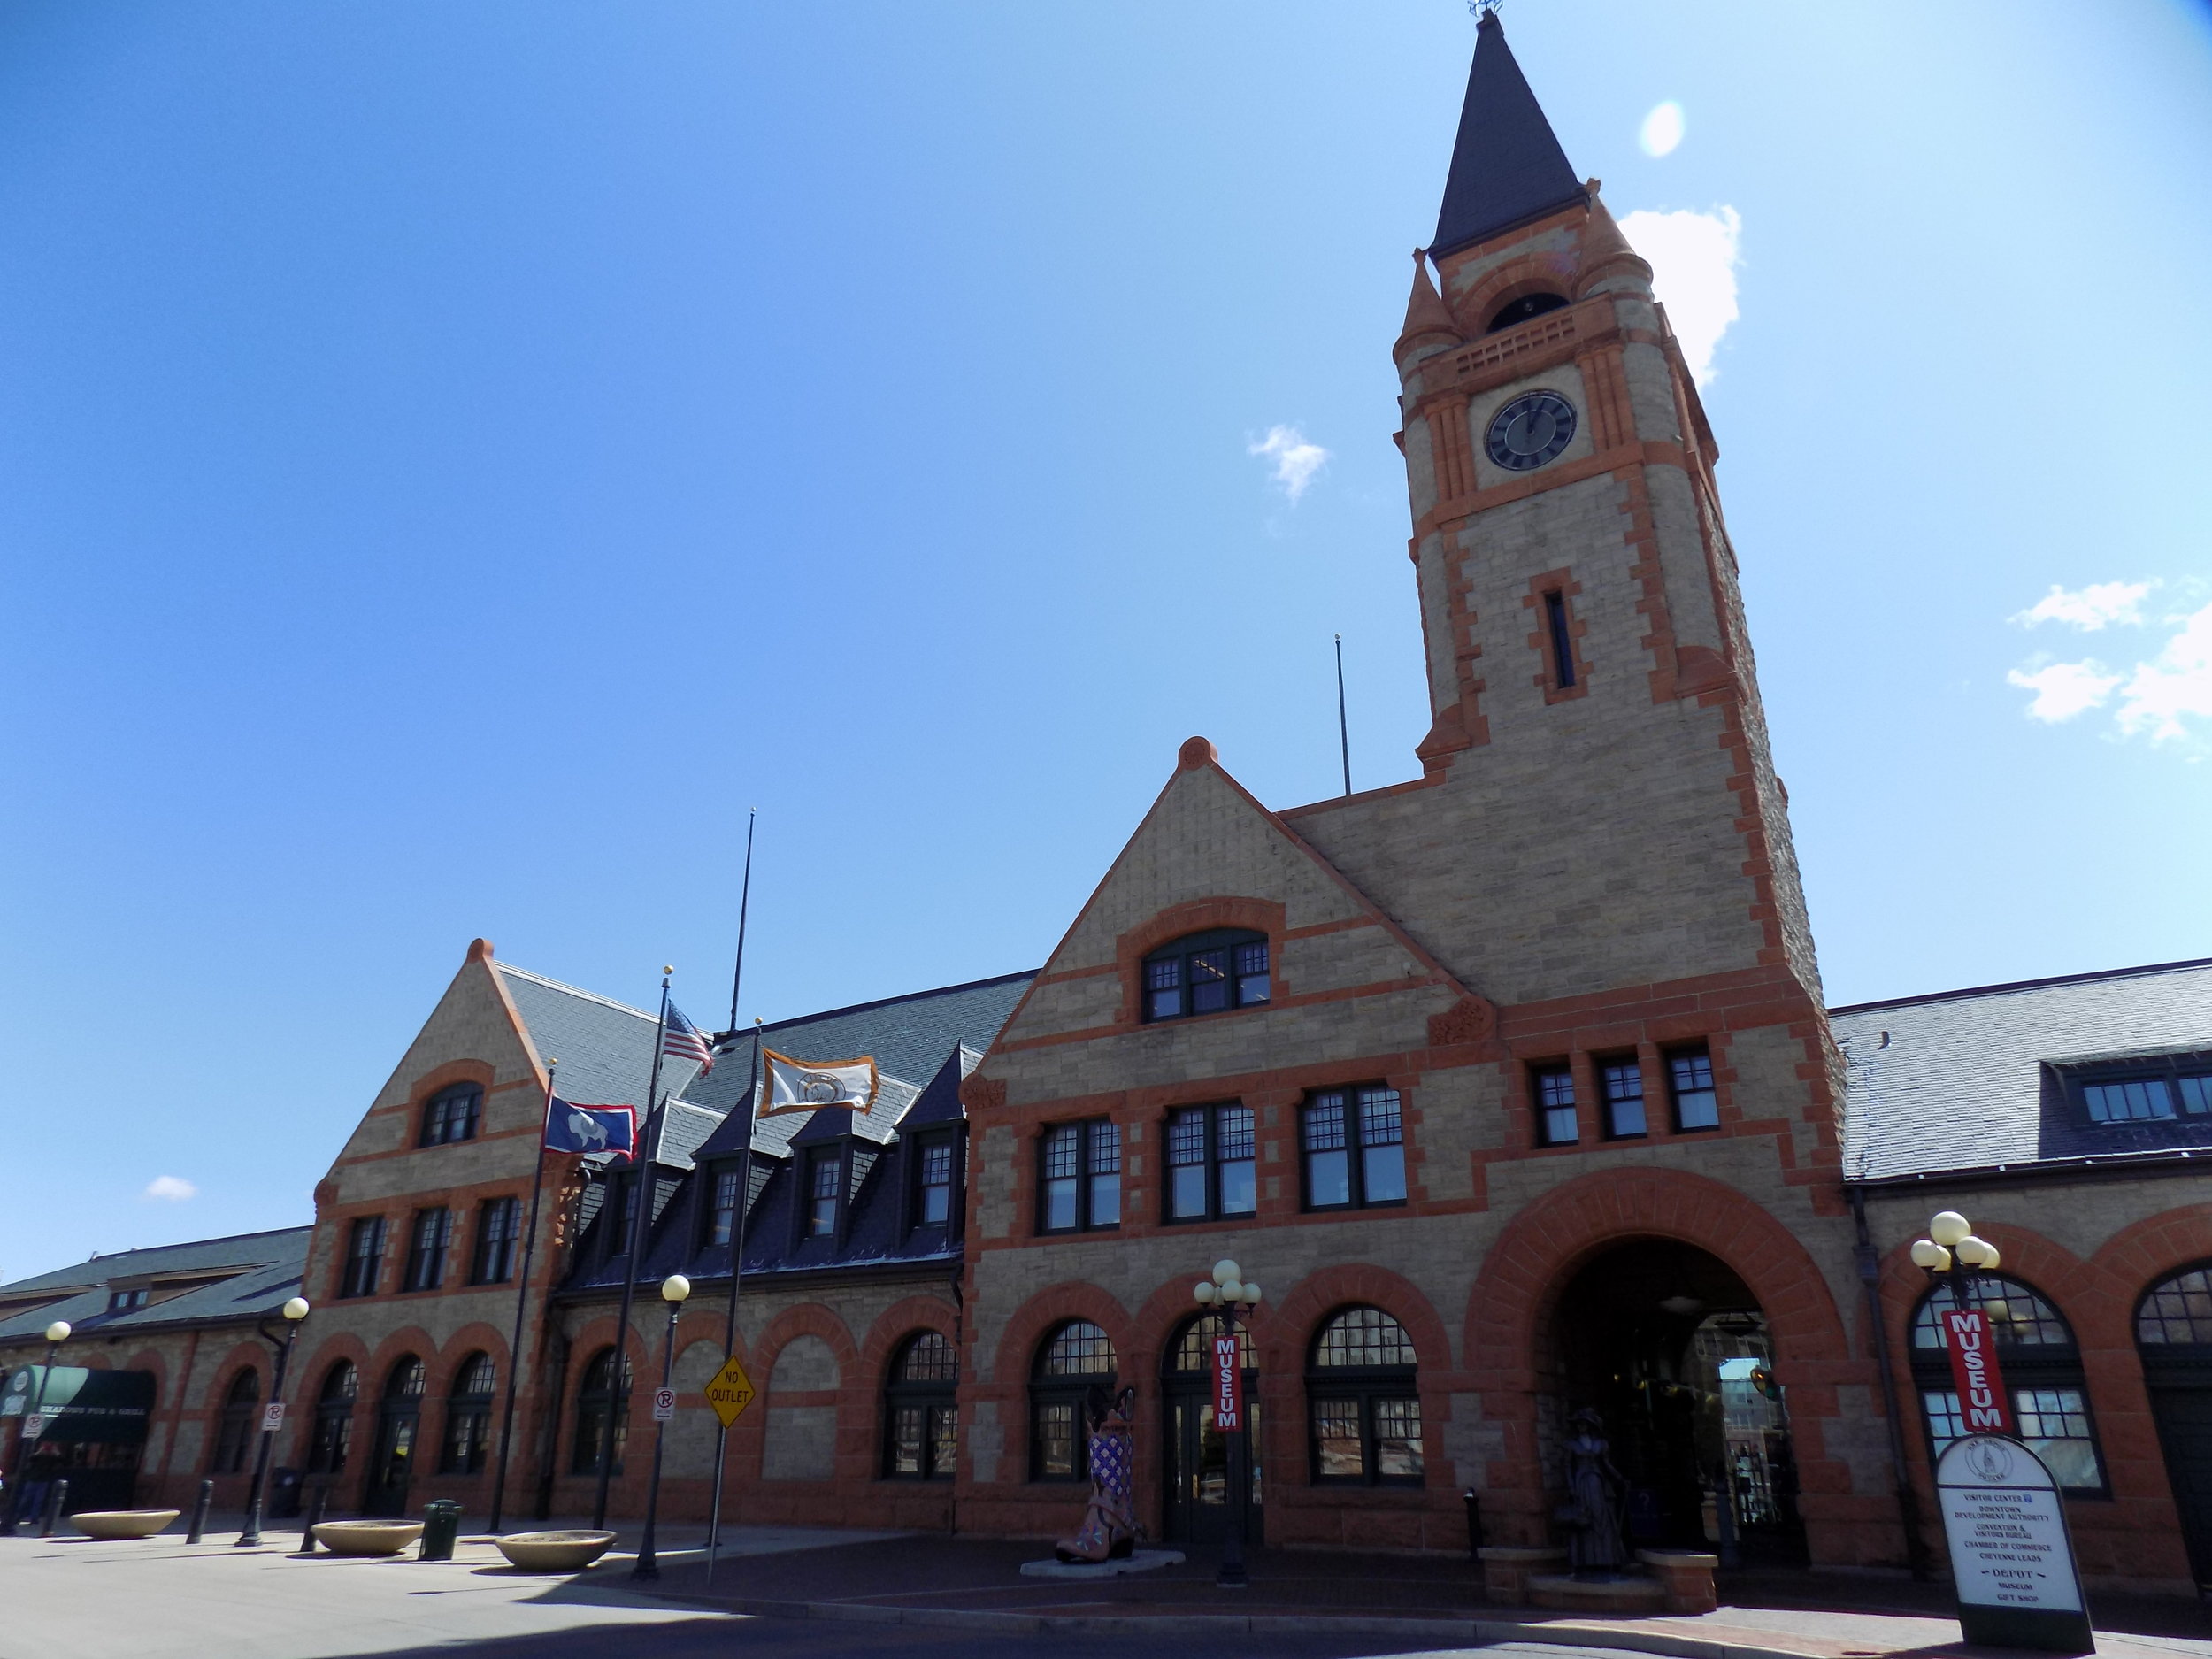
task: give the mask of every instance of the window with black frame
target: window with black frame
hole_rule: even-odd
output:
[[[326,1373],[317,1396],[309,1462],[311,1473],[336,1476],[346,1469],[359,1381],[357,1369],[350,1361],[338,1360]]]
[[[843,1155],[841,1148],[822,1146],[809,1152],[807,1164],[808,1202],[803,1219],[804,1235],[812,1238],[833,1237],[837,1232],[843,1172]]]
[[[2046,1298],[2018,1279],[1983,1273],[1976,1276],[2002,1373],[2012,1399],[2019,1435],[2046,1463],[2061,1488],[2077,1495],[2104,1495],[2108,1490],[2094,1431],[2080,1354],[2070,1325]],[[1934,1457],[1965,1432],[1939,1316],[1954,1305],[1948,1285],[1938,1285],[1921,1302],[1911,1326],[1911,1364]]]
[[[1362,1306],[1341,1310],[1324,1325],[1310,1350],[1306,1380],[1310,1413],[1310,1455],[1313,1479],[1331,1484],[1417,1486],[1423,1484],[1425,1463],[1416,1353],[1402,1325],[1379,1309]]]
[[[479,1207],[471,1282],[479,1285],[505,1282],[513,1276],[519,1225],[519,1202],[514,1197],[503,1197],[487,1201]]]
[[[1115,1387],[1118,1361],[1112,1342],[1098,1325],[1077,1319],[1053,1329],[1038,1349],[1031,1382],[1030,1441],[1030,1479],[1040,1481],[1083,1481],[1089,1477],[1087,1410],[1109,1400]]]
[[[1398,1092],[1384,1085],[1370,1085],[1314,1092],[1301,1110],[1301,1142],[1303,1154],[1306,1209],[1323,1210],[1402,1204],[1407,1197],[1402,1106]]]
[[[572,1472],[577,1475],[597,1475],[607,1444],[607,1415],[612,1396],[612,1474],[622,1474],[628,1425],[632,1369],[626,1356],[622,1361],[619,1393],[615,1392],[615,1351],[611,1346],[596,1353],[583,1370],[577,1401],[577,1417],[572,1443]]]
[[[1530,1072],[1530,1087],[1536,1119],[1537,1142],[1543,1146],[1575,1145],[1578,1139],[1578,1105],[1571,1067],[1563,1062],[1532,1067]]]
[[[2088,1122],[2098,1125],[2181,1121],[2212,1122],[2212,1054],[2200,1052],[2143,1057],[2119,1063],[2062,1069],[2070,1088]]]
[[[346,1257],[342,1272],[338,1294],[342,1299],[373,1295],[378,1288],[384,1248],[385,1223],[383,1217],[357,1218],[351,1223]]]
[[[1120,1222],[1121,1133],[1119,1125],[1105,1118],[1047,1126],[1040,1138],[1039,1229],[1049,1233],[1113,1228]]]
[[[451,1211],[442,1207],[417,1211],[411,1233],[410,1250],[403,1281],[403,1291],[415,1292],[435,1289],[442,1286],[450,1240]]]
[[[885,1389],[885,1476],[889,1479],[950,1480],[956,1475],[958,1448],[956,1393],[958,1376],[957,1353],[949,1339],[936,1332],[922,1332],[907,1340],[895,1358]]]
[[[1712,1060],[1705,1044],[1668,1050],[1663,1057],[1667,1071],[1673,1125],[1678,1133],[1718,1128],[1720,1118]]]
[[[1141,1018],[1148,1023],[1268,1004],[1271,993],[1270,949],[1266,934],[1248,930],[1219,929],[1189,935],[1156,949],[1143,958]]]
[[[603,1259],[613,1259],[627,1253],[635,1214],[634,1200],[638,1187],[637,1171],[633,1169],[609,1170],[603,1178],[606,1183],[605,1195],[594,1225],[600,1235],[599,1247]]]
[[[209,1472],[212,1474],[234,1474],[242,1471],[259,1414],[261,1384],[257,1371],[249,1368],[239,1372],[226,1393],[220,1416],[215,1449]]]
[[[442,1473],[476,1474],[485,1470],[496,1377],[495,1363],[488,1354],[480,1351],[469,1355],[456,1372],[453,1390],[449,1398],[439,1467]]]
[[[437,1092],[425,1105],[419,1146],[425,1147],[464,1141],[477,1136],[482,1098],[482,1088],[473,1084],[455,1085]]]
[[[716,1167],[712,1171],[704,1245],[714,1248],[733,1245],[736,1234],[743,1179],[743,1166],[736,1163]]]
[[[950,1226],[955,1205],[956,1133],[949,1131],[918,1136],[914,1145],[912,1165],[915,1184],[912,1212],[916,1226]]]
[[[1603,1105],[1606,1139],[1617,1140],[1645,1137],[1647,1132],[1642,1071],[1639,1060],[1632,1055],[1598,1061],[1596,1068]]]
[[[1256,1208],[1256,1151],[1254,1110],[1238,1103],[1181,1108],[1170,1112],[1165,1124],[1166,1220],[1187,1221],[1251,1216]]]

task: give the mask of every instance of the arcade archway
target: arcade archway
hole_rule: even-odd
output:
[[[1552,1333],[1556,1368],[1555,1417],[1546,1425],[1549,1466],[1574,1412],[1594,1407],[1603,1420],[1614,1462],[1627,1483],[1626,1521],[1631,1547],[1705,1548],[1720,1551],[1725,1563],[1801,1563],[1806,1557],[1786,1405],[1772,1375],[1773,1351],[1766,1317],[1742,1279],[1717,1256],[1678,1240],[1651,1237],[1618,1243],[1583,1263],[1556,1301]],[[1564,1471],[1547,1466],[1547,1485],[1557,1486]]]

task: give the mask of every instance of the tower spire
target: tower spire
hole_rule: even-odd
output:
[[[1432,254],[1440,257],[1510,227],[1578,201],[1584,190],[1511,53],[1494,9],[1480,14],[1477,42]]]

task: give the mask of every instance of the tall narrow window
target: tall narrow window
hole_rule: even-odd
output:
[[[1712,1064],[1709,1051],[1703,1046],[1674,1052],[1666,1056],[1675,1126],[1678,1130],[1687,1131],[1718,1127],[1720,1120]]]
[[[1571,688],[1577,682],[1564,594],[1558,589],[1544,593],[1543,601],[1552,654],[1555,687],[1562,690]]]
[[[1401,1203],[1406,1199],[1406,1183],[1401,1102],[1396,1090],[1377,1085],[1317,1092],[1309,1098],[1302,1111],[1302,1144],[1305,1157],[1306,1206],[1310,1210]]]
[[[638,1183],[635,1169],[608,1171],[605,1197],[595,1225],[601,1230],[603,1255],[610,1259],[627,1254],[635,1215],[634,1202]]]
[[[381,1217],[356,1219],[351,1225],[348,1251],[338,1294],[342,1298],[367,1296],[375,1294],[380,1279],[384,1244],[385,1223]]]
[[[238,1373],[225,1396],[213,1458],[209,1471],[214,1474],[234,1474],[242,1471],[258,1415],[261,1386],[257,1371],[250,1368]]]
[[[956,1397],[958,1371],[956,1350],[942,1333],[924,1331],[909,1340],[895,1358],[886,1389],[886,1476],[892,1479],[951,1479],[956,1472],[957,1452],[957,1415]]]
[[[425,1106],[419,1145],[424,1147],[466,1141],[476,1137],[483,1091],[474,1084],[454,1085],[435,1094]]]
[[[1065,1232],[1114,1227],[1120,1220],[1121,1134],[1119,1125],[1105,1118],[1048,1126],[1041,1140],[1040,1231]]]
[[[1039,1349],[1033,1368],[1031,1392],[1030,1476],[1033,1480],[1079,1481],[1089,1477],[1085,1409],[1094,1399],[1102,1402],[1112,1394],[1118,1361],[1111,1340],[1099,1326],[1079,1319],[1056,1326]]]
[[[309,1460],[310,1472],[334,1476],[344,1472],[349,1448],[351,1426],[358,1387],[358,1371],[349,1361],[339,1360],[327,1371],[318,1394]]]
[[[458,1368],[448,1405],[444,1437],[441,1450],[440,1471],[444,1473],[475,1474],[484,1471],[495,1384],[495,1365],[488,1354],[479,1352],[470,1355]]]
[[[1532,1087],[1535,1099],[1540,1144],[1552,1146],[1574,1144],[1578,1137],[1575,1087],[1571,1067],[1563,1064],[1537,1068],[1532,1074]]]
[[[924,1141],[919,1147],[916,1217],[920,1225],[947,1225],[950,1216],[953,1176],[954,1148],[950,1136]]]
[[[615,1349],[607,1347],[594,1356],[583,1371],[578,1399],[571,1472],[579,1475],[596,1475],[609,1446],[608,1425],[610,1409],[612,1415],[612,1474],[621,1475],[627,1432],[632,1368],[626,1356],[622,1359],[618,1386]]]
[[[1180,1109],[1170,1113],[1167,1123],[1168,1219],[1191,1220],[1251,1215],[1255,1212],[1256,1194],[1255,1118],[1252,1109],[1236,1103]]]
[[[1264,935],[1247,930],[1219,929],[1185,937],[1151,951],[1141,964],[1144,1020],[1157,1021],[1266,1004],[1271,996],[1270,950]]]
[[[1647,1128],[1640,1063],[1632,1058],[1600,1064],[1599,1071],[1605,1107],[1607,1136],[1611,1139],[1640,1138],[1647,1134]]]
[[[705,1243],[710,1247],[728,1247],[734,1242],[743,1177],[741,1165],[732,1164],[716,1168],[713,1172]]]
[[[417,1212],[411,1236],[410,1250],[402,1288],[410,1292],[434,1289],[442,1285],[450,1236],[450,1211],[442,1207]]]
[[[511,1196],[489,1200],[480,1205],[471,1277],[472,1284],[503,1283],[513,1276],[519,1211],[518,1201]]]
[[[807,1222],[809,1237],[833,1237],[837,1227],[842,1159],[841,1149],[833,1147],[816,1148],[809,1156],[810,1202]]]

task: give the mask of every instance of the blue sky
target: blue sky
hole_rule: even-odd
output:
[[[702,1025],[726,1018],[745,809],[762,810],[745,1014],[771,1018],[1039,964],[1196,731],[1264,801],[1290,806],[1337,787],[1330,634],[1345,634],[1356,784],[1409,777],[1425,719],[1390,361],[1413,248],[1432,230],[1474,26],[1456,0],[1208,4],[17,4],[0,13],[0,758],[10,1198],[0,1209],[0,1278],[134,1244],[288,1224],[477,933],[523,966],[641,1002],[664,960]],[[2212,443],[2212,13],[2178,0],[1865,8],[1527,3],[1504,21],[1573,163],[1655,240],[1677,319],[1702,318],[1724,489],[1832,1002],[2212,954],[2205,851],[2212,709],[2212,576],[2201,484]],[[1681,142],[1654,156],[1639,134],[1672,101]]]

